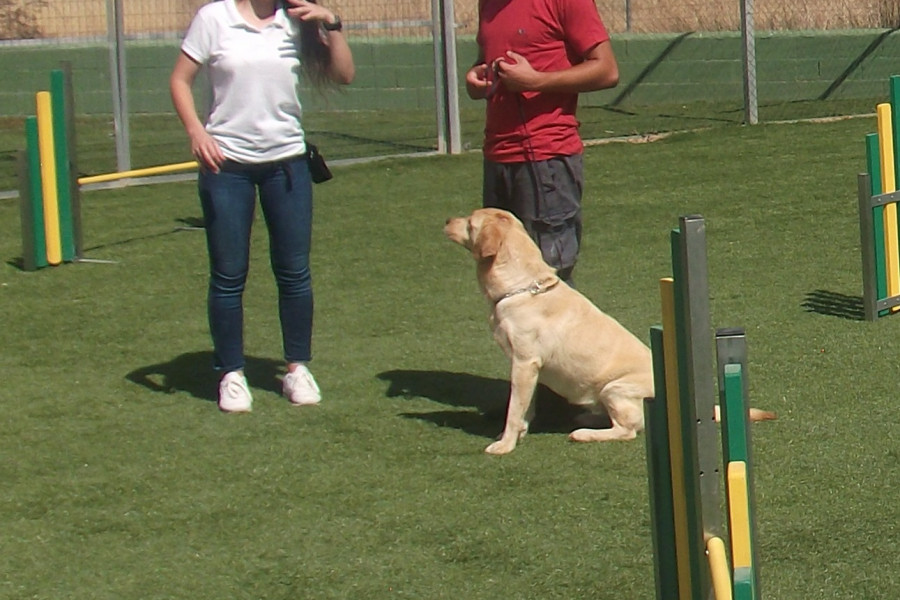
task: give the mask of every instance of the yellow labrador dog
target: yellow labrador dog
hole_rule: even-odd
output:
[[[613,318],[604,313],[580,293],[561,281],[552,267],[545,263],[538,248],[517,218],[509,212],[496,209],[478,209],[468,217],[448,219],[444,228],[446,237],[471,251],[477,265],[477,279],[490,308],[490,323],[494,337],[511,361],[510,391],[505,428],[498,440],[487,447],[486,452],[493,454],[509,454],[526,433],[534,413],[533,400],[537,384],[542,383],[575,405],[609,416],[612,426],[604,429],[580,428],[569,433],[570,440],[585,442],[634,439],[644,426],[643,400],[654,395],[651,350]],[[750,421],[775,419],[775,413],[750,408]]]
[[[560,280],[554,269],[545,263],[538,248],[517,218],[507,211],[495,209],[478,209],[468,217],[448,219],[444,228],[446,237],[471,251],[477,263],[477,279],[490,307],[490,323],[494,337],[511,361],[511,387],[505,428],[499,439],[485,449],[490,454],[509,454],[526,433],[534,413],[533,400],[537,383],[542,383],[572,403],[609,416],[613,427],[605,429],[577,429],[569,434],[570,439],[583,442],[633,439],[643,427],[643,399],[653,396],[652,358],[649,348],[614,319],[601,311],[583,295]]]

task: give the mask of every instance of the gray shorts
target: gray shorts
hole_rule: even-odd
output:
[[[566,280],[578,257],[582,229],[581,206],[584,179],[582,154],[569,156],[560,156],[544,161],[517,163],[498,163],[484,160],[483,206],[504,209],[513,213],[522,221],[526,229],[541,249],[545,261],[558,270]]]

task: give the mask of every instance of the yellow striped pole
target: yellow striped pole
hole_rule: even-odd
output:
[[[62,262],[62,252],[59,215],[58,197],[51,103],[51,94],[47,91],[41,91],[36,94],[36,103],[43,200],[46,251],[48,264],[57,265]]]
[[[726,476],[728,489],[728,512],[730,528],[731,550],[733,573],[733,591],[735,600],[755,600],[754,573],[749,490],[747,464],[741,460],[728,463]]]
[[[725,545],[723,541],[720,537],[711,537],[707,543],[707,553],[709,562],[714,595],[715,600],[732,600],[732,585],[728,562]]]
[[[734,569],[752,568],[752,556],[747,473],[747,464],[742,461],[733,461],[727,465],[727,482],[729,493],[729,515],[732,558]]]
[[[881,174],[881,193],[888,193],[896,191],[892,121],[892,109],[890,103],[882,103],[877,105],[877,121]],[[898,242],[898,219],[896,203],[890,203],[884,206],[883,216],[884,224],[885,256],[887,283],[887,292],[888,296],[900,295],[900,242]],[[898,311],[896,306],[892,312]]]
[[[674,279],[669,277],[660,279],[664,355],[670,450],[675,534],[675,549],[679,588],[677,597],[681,600],[691,600],[692,590],[691,562],[686,498],[683,438],[681,424],[678,353],[675,302]]]
[[[172,173],[194,169],[198,167],[198,163],[194,161],[130,170],[92,176],[85,176],[78,179],[79,185],[107,182],[132,177],[139,177]]]

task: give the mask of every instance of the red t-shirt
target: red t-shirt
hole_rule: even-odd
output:
[[[535,70],[543,72],[563,70],[579,63],[594,46],[610,39],[593,0],[481,0],[477,41],[487,64],[499,58],[506,58],[506,51],[511,50],[525,57]],[[576,120],[577,94],[525,92],[517,93],[506,91],[501,83],[494,95],[487,100],[484,155],[488,160],[505,163],[544,160],[557,156],[578,154],[584,151]]]

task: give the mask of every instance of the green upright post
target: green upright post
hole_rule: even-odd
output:
[[[670,441],[668,429],[665,363],[662,327],[656,326],[650,330],[653,366],[655,398],[645,399],[644,406],[649,488],[650,509],[656,591],[656,600],[665,600],[679,589],[676,550]]]
[[[70,198],[74,244],[74,253],[76,259],[84,257],[84,249],[82,227],[80,193],[80,187],[78,183],[77,152],[77,142],[75,122],[75,102],[72,71],[72,64],[68,61],[62,61],[61,66],[64,76],[64,92],[63,96],[65,100],[65,137],[67,144],[67,150],[69,170],[69,179],[68,186]]]
[[[75,258],[74,230],[72,216],[70,188],[70,170],[68,146],[66,138],[67,129],[66,125],[65,88],[64,74],[62,70],[52,70],[51,75],[51,110],[53,126],[53,140],[55,156],[56,182],[60,228],[60,237],[62,256],[63,261],[70,262]]]
[[[869,173],[859,173],[857,179],[858,211],[859,219],[864,315],[865,320],[874,322],[878,317],[878,281],[877,276],[874,225],[870,177]]]
[[[22,268],[26,271],[33,271],[37,269],[35,253],[35,239],[33,207],[30,193],[31,189],[27,153],[20,150],[17,154],[17,167],[19,187],[20,221],[20,226],[22,246]]]
[[[701,468],[698,444],[698,401],[702,377],[696,370],[706,359],[702,358],[703,334],[701,330],[708,317],[697,303],[708,302],[708,291],[705,286],[705,255],[702,265],[693,264],[692,258],[698,258],[692,251],[696,245],[695,234],[702,234],[702,217],[681,217],[679,229],[671,232],[672,263],[675,288],[675,308],[679,363],[679,400],[681,404],[682,434],[688,537],[692,589],[691,596],[698,600],[706,600],[711,594],[711,583],[705,559],[705,541],[707,534],[718,535],[721,520],[718,496],[713,503],[703,497],[707,482],[719,486],[715,468],[706,472]],[[710,420],[713,409],[710,401]],[[702,290],[697,288],[694,284],[701,284]],[[713,381],[709,372],[708,382]]]
[[[37,119],[34,115],[25,118],[26,150],[28,167],[29,193],[31,204],[31,213],[33,229],[33,243],[34,265],[36,269],[48,266],[46,247],[46,240],[44,224],[43,193],[41,183],[41,174]]]
[[[751,565],[749,571],[739,574],[736,569],[734,580],[735,599],[740,598],[739,593],[749,593],[748,600],[760,597],[760,560],[756,541],[758,537],[755,504],[755,492],[749,411],[749,392],[746,338],[744,330],[740,328],[717,329],[716,338],[718,382],[721,418],[723,462],[726,466],[732,462],[744,462],[746,467],[751,556]],[[745,586],[741,579],[747,579],[751,584]],[[728,489],[726,485],[726,506],[728,506]],[[746,588],[745,592],[738,591]]]
[[[890,77],[889,84],[889,93],[891,109],[891,123],[894,160],[894,171],[895,175],[894,188],[896,190],[900,188],[897,184],[900,183],[900,125],[897,124],[900,120],[900,87],[900,76],[895,75]]]
[[[886,298],[888,294],[887,287],[887,282],[885,248],[883,206],[879,206],[872,209],[873,215],[872,220],[874,237],[873,241],[875,253],[876,288],[878,300]],[[882,193],[879,139],[877,134],[868,134],[865,139],[866,145],[866,160],[871,188],[870,192],[872,197]],[[887,315],[887,311],[879,311],[879,316]]]
[[[735,573],[735,578],[733,587],[734,593],[734,600],[755,600],[759,597],[754,592],[753,581],[749,574],[738,569]]]

